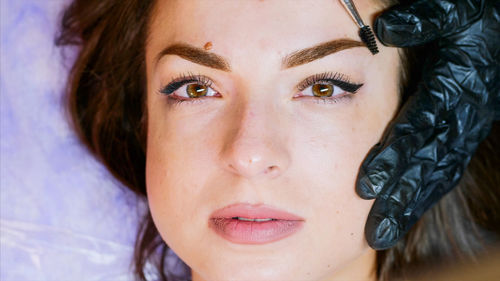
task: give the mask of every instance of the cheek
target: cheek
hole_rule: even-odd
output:
[[[195,243],[202,243],[198,235],[205,225],[193,222],[199,222],[200,217],[208,216],[207,212],[203,212],[203,206],[212,200],[210,189],[204,188],[208,180],[214,173],[213,145],[206,142],[203,126],[185,126],[185,122],[176,118],[165,118],[168,114],[164,108],[159,110],[150,110],[151,117],[149,120],[146,165],[146,183],[148,195],[148,202],[154,222],[163,239],[172,249],[182,251],[178,247],[189,241],[198,241]],[[200,228],[193,231],[193,226]]]
[[[177,204],[182,197],[180,196],[182,189],[176,188],[171,188],[174,186],[181,187],[182,179],[186,179],[188,175],[183,173],[182,162],[178,160],[184,155],[182,146],[178,146],[176,150],[171,148],[176,145],[170,141],[168,132],[164,118],[158,118],[154,110],[150,110],[150,114],[155,118],[149,118],[148,127],[147,152],[146,159],[146,182],[148,202],[154,222],[164,240],[167,241],[168,236],[164,235],[165,230],[169,229],[170,225],[175,225],[176,221],[180,219],[179,215],[183,211],[178,209]],[[173,164],[177,162],[177,167]]]
[[[334,231],[330,228],[330,233],[361,234],[372,201],[363,200],[355,193],[355,184],[359,168],[368,151],[377,141],[383,130],[382,124],[388,121],[387,117],[375,121],[371,113],[357,114],[354,109],[346,118],[340,116],[328,118],[330,121],[319,125],[322,129],[304,125],[294,138],[299,140],[293,148],[297,172],[291,177],[301,182],[297,185],[305,187],[304,192],[304,199],[311,201],[305,206],[310,206],[311,213],[320,213],[322,220],[332,220],[332,228],[343,227],[345,231]],[[378,126],[371,126],[364,121],[366,115],[371,116],[370,124]],[[353,226],[352,231],[346,233],[347,226]],[[360,106],[353,105],[353,108]]]
[[[323,241],[330,241],[332,248],[346,247],[352,250],[356,247],[367,247],[363,236],[366,219],[373,202],[361,199],[355,192],[355,186],[359,168],[368,152],[380,139],[387,125],[397,111],[398,104],[397,85],[397,72],[389,71],[370,81],[352,100],[334,108],[329,108],[325,111],[315,110],[316,116],[312,117],[313,108],[305,109],[301,117],[296,120],[300,129],[293,138],[298,139],[300,143],[293,148],[297,153],[294,157],[301,167],[297,169],[302,176],[296,178],[299,182],[299,186],[307,187],[304,194],[305,205],[310,206],[310,213],[316,213],[317,223],[311,224],[317,226],[317,231],[325,237],[332,237],[336,242],[327,239]],[[335,245],[338,241],[352,241],[352,243],[339,244]],[[348,249],[344,249],[346,254],[353,253]]]

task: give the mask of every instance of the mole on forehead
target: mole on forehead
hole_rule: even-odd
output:
[[[204,49],[207,50],[213,49],[212,48],[213,44],[211,43],[213,42],[209,41],[204,45]]]

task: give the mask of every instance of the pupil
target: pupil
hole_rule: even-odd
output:
[[[324,97],[328,97],[332,95],[333,93],[333,86],[328,84],[315,84],[312,89],[315,96]]]
[[[194,98],[198,98],[206,95],[207,91],[207,87],[203,85],[195,84],[190,84],[188,85],[187,86],[186,91],[189,97]]]

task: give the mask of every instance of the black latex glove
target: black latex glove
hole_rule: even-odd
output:
[[[424,73],[416,91],[406,102],[380,143],[371,150],[361,167],[356,188],[357,193],[364,199],[376,198],[365,227],[365,236],[370,246],[375,249],[384,249],[392,246],[408,231],[427,209],[439,200],[457,184],[477,146],[489,133],[493,119],[500,117],[500,58],[500,30],[499,1],[449,0],[423,0],[414,2],[411,6],[392,8],[376,19],[374,29],[380,41],[385,45],[403,47],[415,46],[434,41],[439,50],[422,58]]]

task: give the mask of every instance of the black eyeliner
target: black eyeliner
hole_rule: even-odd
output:
[[[168,95],[172,94],[172,93],[181,87],[185,84],[193,82],[198,82],[195,80],[183,80],[181,81],[171,82],[160,91],[162,93]]]
[[[192,74],[188,73],[190,74],[183,74],[178,77],[174,79],[168,84],[162,88],[159,92],[166,95],[170,95],[171,94],[184,85],[190,83],[196,82],[208,87],[211,87],[212,84],[210,79],[202,75],[196,75]]]
[[[351,83],[349,78],[343,74],[330,72],[325,72],[323,73],[316,74],[307,78],[298,85],[297,88],[300,91],[302,91],[308,87],[321,82],[326,82],[330,84],[338,87],[347,92],[356,93],[363,85],[362,83],[360,84]]]

